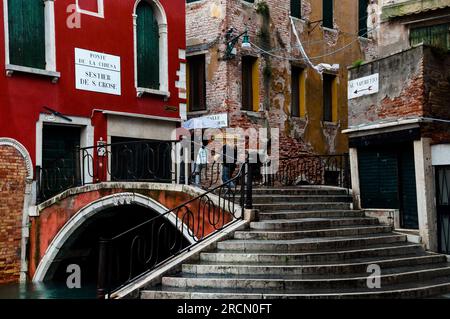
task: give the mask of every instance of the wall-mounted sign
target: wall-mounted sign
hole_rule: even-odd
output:
[[[217,123],[217,127],[220,128],[224,128],[228,127],[228,114],[226,113],[221,113],[219,114],[215,114],[204,116],[207,118]]]
[[[121,70],[120,57],[102,53],[75,48],[75,62],[76,84],[76,89],[110,94],[117,95],[121,95]]]
[[[348,99],[358,98],[359,97],[372,94],[379,92],[379,74],[377,73],[372,75],[371,75],[353,80],[349,81],[348,88]]]

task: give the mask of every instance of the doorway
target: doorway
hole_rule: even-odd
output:
[[[81,127],[55,125],[43,125],[42,152],[42,170],[41,195],[43,199],[47,199],[69,188],[79,185],[80,181],[79,162],[78,154],[76,150],[80,145]]]
[[[413,229],[418,229],[418,220],[417,201],[414,156],[414,151],[412,143],[407,143],[398,145],[361,148],[358,150],[359,172],[361,195],[361,200],[363,208],[380,208],[399,209],[400,213],[400,223],[402,228]]]

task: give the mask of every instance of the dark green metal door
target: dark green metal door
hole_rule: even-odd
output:
[[[418,216],[417,203],[416,184],[413,145],[408,145],[398,151],[399,178],[400,182],[399,186],[401,218],[401,227],[409,229],[418,229]]]
[[[401,227],[412,229],[418,229],[418,220],[416,187],[413,148],[411,143],[404,145],[397,145],[394,147],[363,148],[358,150],[360,187],[361,195],[361,200],[363,208],[382,208],[399,209],[401,214]]]

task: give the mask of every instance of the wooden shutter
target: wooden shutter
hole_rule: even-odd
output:
[[[359,28],[358,35],[362,37],[367,37],[367,31],[368,31],[367,27],[368,11],[367,13],[368,0],[359,0],[359,16],[358,14],[359,20]]]
[[[253,111],[253,80],[252,76],[253,62],[254,59],[251,57],[247,57],[243,56],[242,59],[242,109],[244,110]]]
[[[410,39],[411,45],[415,45],[423,42],[425,44],[429,45],[446,50],[450,50],[450,33],[448,24],[442,24],[438,25],[421,27],[411,29],[410,34]]]
[[[324,27],[332,29],[334,27],[333,22],[333,0],[323,0],[323,23],[322,21],[323,27]]]
[[[292,67],[291,78],[291,115],[294,117],[299,117],[300,115],[300,72],[301,72],[298,68],[294,67]]]
[[[154,89],[160,89],[159,74],[159,29],[157,21],[152,8],[146,1],[141,1],[137,8],[137,52],[138,80],[138,87]]]
[[[333,96],[333,84],[334,76],[332,75],[327,74],[323,74],[323,121],[326,121],[331,122],[332,120],[332,116]]]
[[[45,69],[46,65],[45,52],[45,21],[44,4],[43,0],[8,0],[8,18],[9,40],[9,56],[11,64],[41,69]]]
[[[298,18],[301,18],[301,0],[291,0],[290,4],[291,16]]]
[[[206,109],[206,89],[205,66],[205,55],[197,55],[188,58],[189,72],[189,102],[190,111],[195,111],[202,110]]]

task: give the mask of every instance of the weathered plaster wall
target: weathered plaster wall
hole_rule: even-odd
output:
[[[281,133],[280,142],[282,155],[292,155],[301,152],[328,153],[341,153],[347,151],[347,138],[339,132],[347,126],[347,76],[346,67],[359,59],[364,59],[365,53],[372,54],[371,39],[358,40],[358,8],[354,0],[340,0],[334,7],[335,30],[327,30],[313,22],[322,19],[322,0],[302,1],[303,19],[295,19],[295,24],[308,55],[313,58],[313,63],[339,64],[338,81],[338,117],[336,123],[324,123],[322,107],[322,77],[302,61],[290,24],[290,1],[265,0],[270,12],[257,12],[258,3],[265,1],[257,1],[254,5],[241,0],[215,1],[200,1],[187,4],[187,34],[188,52],[206,53],[207,81],[207,113],[228,112],[232,125],[244,128],[253,127],[278,127]],[[251,55],[259,58],[259,112],[241,112],[241,55]],[[293,118],[290,113],[291,75],[291,63],[305,67],[307,75],[306,86],[306,118]],[[274,55],[286,57],[281,59],[262,53],[257,49],[242,49],[237,45],[238,53],[234,59],[227,61],[222,60],[225,49],[225,33],[231,26],[239,33],[248,28],[251,42]],[[290,62],[288,58],[296,60]]]
[[[388,119],[396,119],[400,117],[415,116],[423,116],[424,94],[423,67],[423,47],[417,47],[417,48],[374,61],[355,68],[350,69],[349,74],[351,80],[377,73],[379,73],[379,93],[369,95],[349,100],[349,125],[352,126]]]

